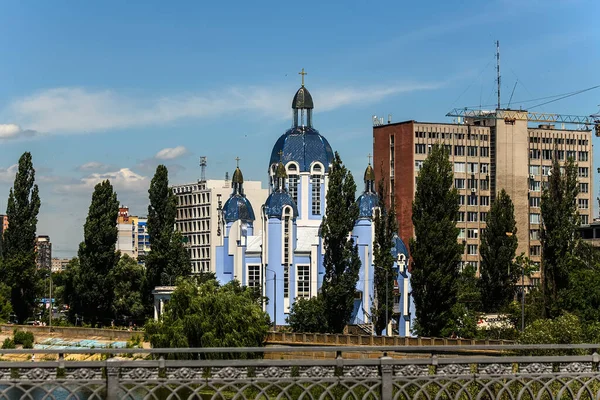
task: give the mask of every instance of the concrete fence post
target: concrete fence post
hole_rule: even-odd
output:
[[[380,364],[381,386],[381,400],[393,400],[393,366],[391,363],[392,357],[384,356],[380,358]]]
[[[119,381],[120,365],[120,361],[113,358],[111,358],[106,361],[106,368],[107,386],[106,388],[107,400],[119,400]]]

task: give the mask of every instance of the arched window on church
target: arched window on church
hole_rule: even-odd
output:
[[[283,217],[282,219],[283,227],[282,231],[283,235],[282,263],[284,270],[284,298],[289,298],[289,267],[292,261],[292,207],[286,206],[283,210]]]
[[[311,193],[312,215],[321,215],[321,194],[322,172],[323,169],[320,163],[315,163],[311,169],[311,183],[312,189]]]
[[[287,173],[288,177],[287,181],[287,185],[290,195],[296,204],[298,204],[298,183],[299,179],[298,172],[298,166],[294,163],[289,163],[287,169]]]

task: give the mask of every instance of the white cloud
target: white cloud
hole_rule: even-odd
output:
[[[110,166],[99,162],[93,161],[80,165],[77,169],[77,170],[82,171],[105,171],[110,168]]]
[[[138,98],[130,97],[112,90],[103,90],[95,91],[82,88],[65,87],[46,90],[11,103],[3,113],[18,123],[40,132],[51,133],[85,133],[162,124],[187,118],[212,118],[235,112],[252,112],[276,118],[286,118],[290,115],[291,97],[290,88],[233,87],[213,92],[156,97],[147,96]],[[368,86],[358,87],[327,87],[311,89],[317,109],[327,111],[348,105],[360,106],[379,101],[386,97],[412,91],[434,89],[440,84],[419,84],[409,83],[377,87]]]
[[[5,183],[13,183],[18,169],[18,164],[14,164],[7,168],[0,168],[0,182]]]
[[[156,159],[163,160],[170,160],[175,159],[184,155],[188,153],[188,150],[183,146],[176,146],[178,147],[170,148],[165,148],[159,151],[155,156]]]
[[[117,192],[138,192],[147,191],[149,186],[150,180],[146,177],[138,174],[127,168],[122,168],[117,171],[101,173],[93,173],[77,181],[67,184],[61,185],[56,188],[58,192],[84,192],[88,193],[92,191],[96,184],[108,179],[111,183]]]
[[[36,132],[32,130],[26,130],[22,129],[19,125],[15,124],[0,124],[0,139],[14,139],[20,137],[28,137],[32,136],[36,134]]]

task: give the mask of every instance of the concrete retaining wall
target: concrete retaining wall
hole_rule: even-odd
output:
[[[40,335],[57,336],[67,338],[89,339],[93,339],[97,338],[107,340],[112,340],[127,341],[136,335],[143,336],[143,331],[134,331],[130,332],[125,330],[103,329],[93,328],[71,327],[53,327],[51,332],[49,326],[12,325],[2,324],[4,325],[0,325],[0,332],[5,333],[12,333],[15,328],[25,331],[32,332],[36,336]]]

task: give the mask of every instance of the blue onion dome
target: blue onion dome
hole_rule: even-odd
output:
[[[255,220],[255,215],[251,204],[244,194],[243,185],[243,175],[239,167],[237,167],[232,178],[232,186],[233,188],[232,193],[229,198],[224,204],[223,211],[224,218],[226,222],[234,222],[238,220],[245,222],[250,222]]]
[[[310,168],[313,162],[319,162],[325,167],[325,172],[329,172],[329,166],[332,162],[334,157],[332,149],[328,141],[313,127],[312,120],[312,114],[314,106],[313,100],[307,88],[303,84],[296,93],[292,101],[293,119],[292,129],[290,129],[277,140],[272,150],[269,164],[269,168],[281,161],[286,164],[291,161],[297,162],[299,166],[299,172],[310,172]]]
[[[379,202],[379,198],[377,194],[374,189],[375,174],[372,167],[370,163],[369,164],[365,171],[364,175],[365,189],[363,193],[358,197],[357,202],[359,209],[359,219],[371,219],[373,215],[373,209],[378,206]]]
[[[283,211],[286,206],[290,206],[293,211],[293,219],[297,217],[298,213],[296,204],[288,192],[285,183],[287,176],[285,168],[282,162],[279,162],[275,176],[274,189],[265,202],[264,211],[267,217],[272,218],[270,217],[282,219]]]
[[[405,257],[405,261],[406,259],[408,263],[409,255],[409,253],[407,248],[405,244],[401,238],[396,235],[394,235],[394,246],[392,249],[392,254],[395,260],[397,260],[399,254],[403,254]]]

